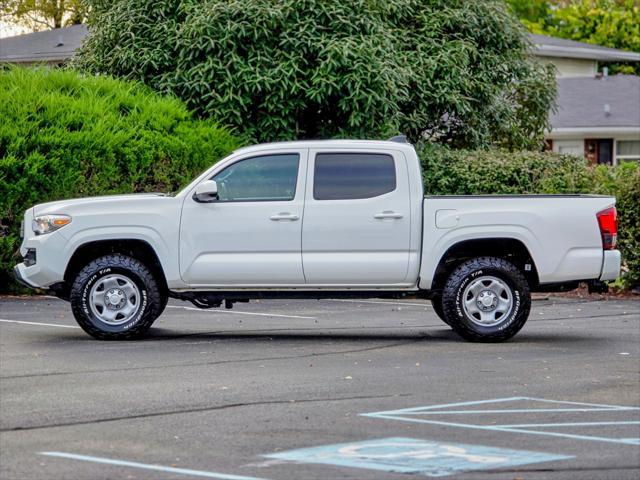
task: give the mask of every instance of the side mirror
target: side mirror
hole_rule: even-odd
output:
[[[203,203],[209,203],[214,202],[218,200],[218,194],[217,183],[212,180],[207,180],[198,185],[194,193],[193,198],[196,202]]]

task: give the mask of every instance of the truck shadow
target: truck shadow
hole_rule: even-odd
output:
[[[147,336],[140,341],[146,342],[161,341],[170,341],[180,339],[207,340],[247,340],[281,342],[300,341],[298,342],[331,341],[361,343],[365,343],[373,340],[428,343],[432,342],[457,344],[462,345],[500,345],[499,343],[487,344],[466,342],[453,331],[446,328],[431,328],[427,330],[419,330],[409,333],[400,329],[384,329],[384,331],[373,331],[369,329],[359,332],[357,328],[348,328],[349,332],[339,331],[335,329],[310,329],[306,331],[299,329],[254,329],[243,331],[234,330],[199,332],[182,332],[175,330],[159,328],[152,328]],[[503,344],[542,344],[558,346],[565,345],[594,345],[607,339],[585,334],[566,334],[534,332],[528,333],[525,330]]]
[[[528,345],[539,346],[594,348],[611,340],[606,337],[587,333],[531,332],[524,330],[508,341],[500,343],[474,343],[466,342],[454,332],[447,328],[431,327],[427,329],[390,327],[356,328],[347,327],[341,330],[337,328],[321,328],[303,329],[297,328],[214,330],[194,332],[177,329],[161,328],[152,328],[144,338],[133,340],[111,341],[98,341],[81,331],[31,332],[29,337],[42,345],[56,345],[59,349],[71,344],[84,345],[114,345],[127,346],[133,349],[137,346],[150,346],[163,342],[168,348],[173,342],[178,347],[192,342],[217,341],[240,341],[245,345],[253,342],[258,349],[266,343],[273,345],[279,343],[288,348],[293,343],[312,346],[314,342],[330,342],[338,344],[369,345],[373,342],[388,342],[392,345],[416,343],[441,345],[445,344],[458,345],[462,348],[473,349],[483,348],[492,351],[512,345],[524,346]]]

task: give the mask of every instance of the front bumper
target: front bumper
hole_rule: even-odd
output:
[[[22,262],[21,264],[15,265],[13,270],[14,276],[17,281],[24,286],[31,288],[38,288],[38,286],[30,283],[25,277],[24,274],[25,265]]]
[[[32,288],[41,288],[45,289],[56,283],[64,282],[64,274],[68,260],[66,254],[67,240],[57,231],[49,234],[25,238],[20,248],[20,253],[24,257],[31,254],[31,261],[26,263],[20,263],[14,267],[14,275],[19,282]]]
[[[612,281],[617,279],[620,274],[621,264],[621,254],[619,250],[604,250],[603,261],[601,273],[599,280],[606,281]]]

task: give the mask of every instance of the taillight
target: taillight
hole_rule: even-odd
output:
[[[610,250],[615,248],[617,240],[617,212],[615,207],[611,207],[601,211],[596,214],[601,235],[603,247],[604,250]]]

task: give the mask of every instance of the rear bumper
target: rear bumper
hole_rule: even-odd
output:
[[[606,281],[611,281],[617,279],[620,273],[621,265],[621,255],[619,250],[604,250],[603,261],[601,273],[599,280]]]

